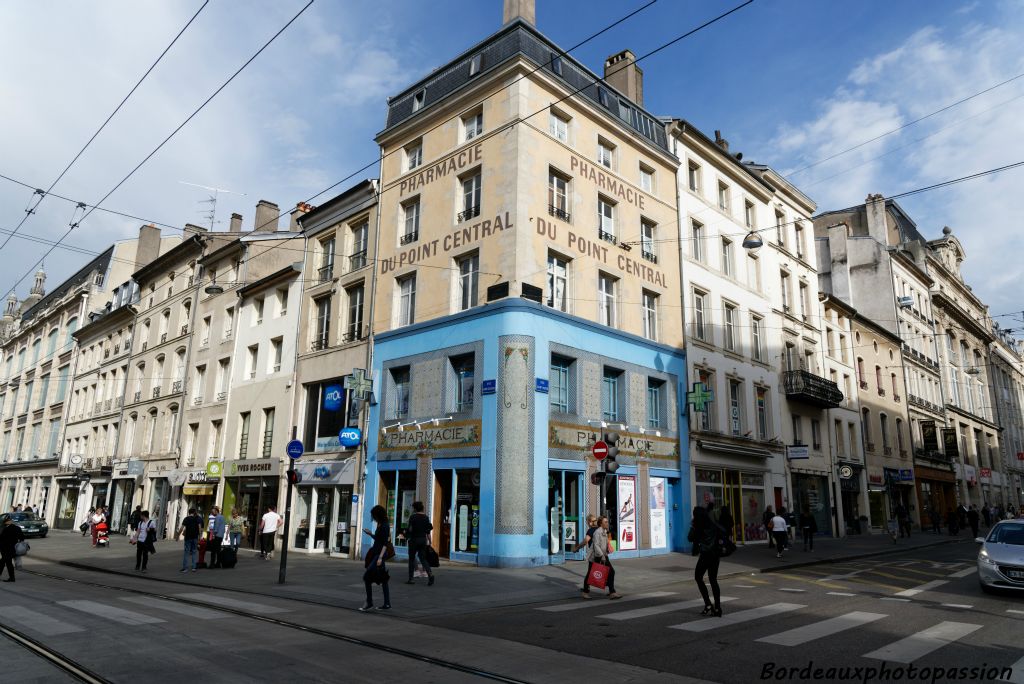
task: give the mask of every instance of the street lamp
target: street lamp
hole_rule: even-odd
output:
[[[969,368],[964,371],[967,375],[974,376],[981,374],[979,369],[975,367],[970,367],[972,368]]]
[[[214,281],[204,289],[205,293],[211,295],[216,295],[223,294],[224,290],[222,286],[217,284],[216,281]]]
[[[745,237],[742,243],[742,247],[749,250],[758,249],[763,246],[763,241],[757,231],[751,230]]]

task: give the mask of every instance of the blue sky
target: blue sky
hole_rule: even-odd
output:
[[[735,149],[786,174],[1024,71],[1024,5],[1020,2],[824,2],[805,0],[758,0],[732,16],[644,61],[646,107],[657,114],[684,117],[710,134],[719,128]],[[269,199],[288,209],[378,156],[372,138],[383,125],[386,98],[500,27],[501,0],[347,3],[319,1],[104,206],[172,224],[200,223],[202,192],[178,181],[211,185],[246,194],[221,196],[220,217],[238,210],[250,225],[256,200]],[[45,188],[201,3],[114,0],[71,4],[43,0],[0,5],[0,24],[23,27],[1,43],[0,172]],[[55,191],[90,203],[98,199],[305,3],[295,0],[229,3],[214,0]],[[1024,78],[861,149],[791,177],[824,210],[859,203],[869,192],[894,193],[1024,159]],[[1024,179],[1024,169],[901,201],[928,237],[950,224],[967,249],[965,276],[996,314],[1024,308],[1018,259],[1022,240],[1015,202]],[[573,53],[597,72],[606,56],[626,47],[641,55],[736,3],[663,0]],[[601,0],[538,0],[538,28],[566,48],[644,3]],[[95,212],[66,242],[91,250],[135,233],[138,222]],[[0,253],[3,295],[46,249],[15,237]],[[23,230],[29,235],[54,239],[66,230],[73,207],[56,199],[45,201]],[[11,229],[21,217],[31,192],[0,180],[0,229]],[[51,288],[88,257],[59,249],[46,263]],[[24,297],[29,280],[17,286]]]

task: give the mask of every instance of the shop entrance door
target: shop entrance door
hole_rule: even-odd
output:
[[[449,558],[451,547],[452,515],[453,485],[453,470],[437,470],[435,474],[432,514],[431,518],[434,523],[433,542],[440,557]]]
[[[350,526],[351,502],[351,487],[318,487],[316,491],[315,528],[314,533],[313,548],[328,553],[348,553],[351,537]]]
[[[549,544],[549,553],[558,562],[568,558],[582,558],[583,551],[577,552],[574,549],[585,533],[583,528],[585,523],[582,505],[581,485],[583,474],[578,472],[551,470],[549,474],[548,524]]]

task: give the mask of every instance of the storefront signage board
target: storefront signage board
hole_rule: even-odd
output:
[[[278,470],[278,462],[274,459],[259,459],[261,460],[244,461],[232,461],[227,464],[226,471],[226,477],[254,476],[267,475],[276,475]]]
[[[632,457],[639,456],[653,458],[674,459],[678,458],[678,441],[671,437],[659,437],[648,434],[643,435],[626,431],[618,431],[619,439],[616,445],[620,455]],[[550,448],[558,448],[589,451],[596,442],[600,440],[601,434],[586,426],[550,421],[548,431]]]
[[[449,422],[436,427],[428,425],[418,429],[400,431],[392,429],[385,433],[381,431],[378,450],[384,452],[415,452],[447,448],[480,447],[481,421],[477,420]]]
[[[937,428],[934,420],[920,421],[923,447],[926,451],[938,451],[939,449]]]

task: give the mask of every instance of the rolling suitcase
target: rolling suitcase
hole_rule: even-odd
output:
[[[220,550],[218,559],[221,567],[226,569],[235,568],[237,561],[237,550],[231,547],[224,547]]]

